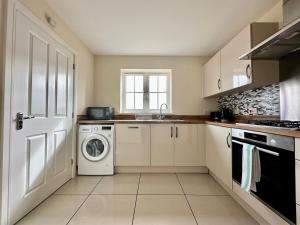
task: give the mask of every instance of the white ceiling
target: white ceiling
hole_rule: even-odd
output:
[[[105,55],[182,55],[199,56],[210,55],[215,52],[227,42],[245,26],[249,23],[254,21],[279,1],[277,0],[47,0],[48,3],[77,35],[90,49],[94,54]]]

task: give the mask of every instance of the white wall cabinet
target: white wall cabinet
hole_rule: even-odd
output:
[[[239,60],[240,56],[247,52],[253,47],[273,34],[278,30],[278,24],[274,23],[252,23],[245,28],[204,65],[204,96],[206,97],[233,90],[240,87],[249,88],[257,87],[267,85],[279,81],[279,66],[278,61],[266,60]],[[217,57],[219,57],[219,63],[217,63]],[[219,88],[211,88],[221,86]]]
[[[199,140],[199,132],[203,134],[205,125],[189,124],[151,124],[151,166],[205,166],[205,150],[203,146],[204,140],[203,136]]]
[[[207,125],[206,128],[205,142],[206,144],[206,163],[209,170],[213,172],[213,174],[217,176],[221,181],[231,189],[232,187],[232,174],[231,151],[231,129],[229,128],[211,125]]]
[[[116,166],[150,166],[150,124],[116,124],[116,151],[115,162]]]
[[[203,86],[204,95],[205,97],[217,94],[218,93],[221,91],[221,70],[220,72],[221,66],[221,55],[219,50],[205,65],[204,68],[204,88]]]

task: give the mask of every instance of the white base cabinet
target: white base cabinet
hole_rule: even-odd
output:
[[[196,124],[176,124],[175,127],[174,151],[174,165],[177,166],[200,166],[203,159],[201,156],[201,153],[204,152],[204,149],[199,147],[205,142],[198,142],[198,126],[200,130],[200,133],[203,126],[199,126]]]
[[[116,143],[115,166],[150,166],[150,124],[117,124],[116,127],[116,140],[115,138]]]
[[[151,124],[151,166],[205,166],[205,160],[204,137],[203,139],[204,129],[205,125],[189,124]]]
[[[206,163],[209,170],[213,172],[213,174],[219,178],[226,186],[232,189],[232,177],[231,142],[231,129],[229,128],[211,125],[207,125],[206,128],[205,142],[206,144]]]
[[[298,204],[296,209],[297,211],[297,216],[296,221],[297,219],[297,225],[300,225],[300,207]]]
[[[296,161],[295,161],[296,179],[296,197],[297,219],[297,225],[300,225],[300,138],[296,138],[295,141],[295,155]]]
[[[174,129],[175,129],[173,124],[151,124],[151,166],[173,166],[174,158],[174,138],[175,133]]]

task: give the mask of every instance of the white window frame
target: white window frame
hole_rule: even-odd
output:
[[[120,112],[123,113],[159,113],[159,109],[157,109],[153,110],[149,109],[149,89],[148,84],[149,86],[149,81],[148,77],[152,75],[167,74],[167,91],[166,89],[167,97],[167,102],[168,108],[167,110],[164,106],[163,108],[167,115],[168,114],[172,114],[172,70],[170,69],[121,69],[120,88]],[[125,76],[131,73],[135,75],[139,74],[143,75],[144,79],[144,109],[140,110],[136,109],[130,110],[131,109],[126,109],[126,97]]]

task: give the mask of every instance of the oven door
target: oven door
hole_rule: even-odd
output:
[[[261,150],[259,151],[261,166],[261,181],[257,185],[257,192],[251,191],[251,194],[260,200],[283,218],[289,222],[296,223],[296,213],[295,190],[295,160],[294,152],[269,146],[262,144],[258,144],[251,141],[246,143],[253,144]],[[232,172],[233,180],[239,184],[241,183],[242,175],[242,156],[243,142],[247,142],[245,140],[233,137],[232,144]]]

